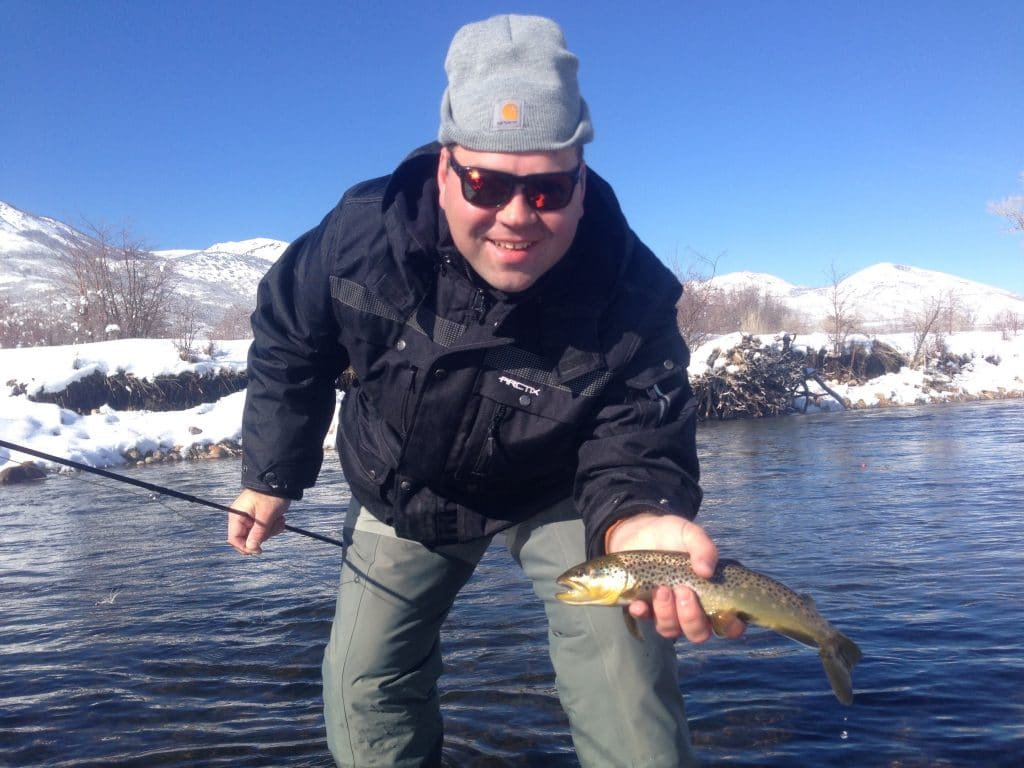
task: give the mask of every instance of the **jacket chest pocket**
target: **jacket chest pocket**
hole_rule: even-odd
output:
[[[503,458],[506,463],[510,463],[503,445],[504,441],[501,435],[501,427],[504,422],[511,414],[511,408],[503,403],[496,403],[493,408],[486,427],[481,446],[476,452],[476,458],[468,472],[469,478],[477,480],[485,479],[499,457]]]
[[[576,464],[578,411],[584,403],[553,402],[550,392],[546,402],[539,396],[509,388],[506,392],[483,392],[475,396],[465,413],[459,435],[449,459],[448,471],[459,482],[481,490],[520,493],[530,490],[532,485],[547,485],[565,481],[574,475]]]

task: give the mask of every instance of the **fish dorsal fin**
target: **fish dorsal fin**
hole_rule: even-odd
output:
[[[807,606],[816,610],[816,606],[815,602],[813,598],[810,594],[802,593],[798,595],[800,598]]]

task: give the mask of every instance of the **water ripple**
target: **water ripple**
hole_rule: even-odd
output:
[[[1024,404],[1012,402],[827,415],[705,426],[700,432],[707,500],[701,518],[724,552],[813,596],[822,613],[859,643],[866,656],[854,674],[856,703],[845,708],[833,698],[816,653],[769,632],[752,629],[739,641],[677,646],[694,744],[707,764],[738,766],[1012,766],[1024,752],[1024,665],[1018,629],[1024,619],[1024,518],[1021,514]],[[339,551],[292,535],[275,539],[261,558],[238,558],[224,545],[221,515],[76,477],[58,476],[36,486],[3,488],[0,551],[0,766],[329,766],[320,717],[320,658],[333,615]],[[441,693],[447,729],[444,761],[448,766],[577,766],[547,655],[544,613],[502,546],[491,548],[450,615],[443,639],[446,672]],[[237,485],[237,461],[147,468],[144,479],[210,498],[228,497]],[[327,467],[324,482],[294,513],[294,523],[337,537],[348,493],[334,497],[341,473]]]

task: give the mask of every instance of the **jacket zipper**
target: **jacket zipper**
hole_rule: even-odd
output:
[[[472,310],[476,317],[478,324],[483,324],[488,310],[486,295],[483,290],[478,288],[474,297],[472,305]]]
[[[479,476],[484,475],[484,470],[488,465],[496,452],[498,441],[498,435],[501,425],[504,421],[510,408],[503,404],[499,404],[493,413],[487,429],[487,436],[483,448],[473,469],[473,474]]]
[[[401,425],[403,436],[407,436],[409,430],[410,402],[416,390],[416,381],[418,369],[412,367],[410,380],[409,384],[404,394],[401,409],[402,420]]]

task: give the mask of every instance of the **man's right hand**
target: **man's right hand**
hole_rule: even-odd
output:
[[[285,523],[285,515],[291,503],[289,499],[264,494],[246,488],[231,505],[232,509],[246,514],[228,513],[227,542],[239,552],[243,554],[258,554],[262,553],[261,544],[271,537],[283,531]]]

